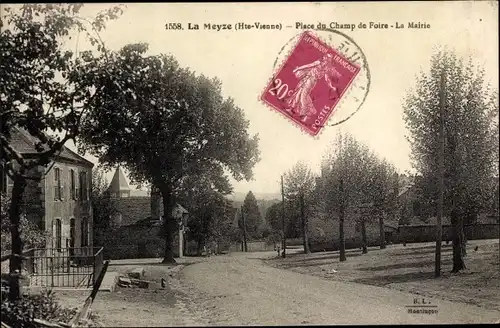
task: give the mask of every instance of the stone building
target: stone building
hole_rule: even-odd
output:
[[[46,167],[39,166],[29,173],[33,176],[38,175],[41,180],[28,180],[23,199],[22,210],[27,219],[37,225],[48,233],[47,247],[62,250],[67,248],[93,246],[92,232],[93,228],[92,209],[90,198],[93,163],[64,146],[59,155],[53,158],[53,162]],[[35,147],[37,140],[26,131],[20,128],[16,128],[10,140],[12,145],[23,157],[28,158],[37,152]],[[13,183],[2,169],[2,191],[8,198],[11,193]]]
[[[161,257],[165,243],[162,234],[162,219],[163,207],[161,195],[156,192],[150,193],[143,190],[135,190],[131,189],[121,168],[117,167],[106,193],[114,207],[114,214],[110,219],[110,227],[109,231],[102,232],[100,237],[108,255],[115,258],[154,257]],[[184,238],[184,227],[187,222],[188,211],[177,203],[172,214],[179,223],[179,230],[176,234],[175,245],[181,245],[175,249],[176,256],[182,256],[186,247]]]

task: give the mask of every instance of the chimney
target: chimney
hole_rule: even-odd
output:
[[[152,186],[151,189],[151,218],[154,220],[159,220],[161,216],[160,209],[161,195],[158,189]]]

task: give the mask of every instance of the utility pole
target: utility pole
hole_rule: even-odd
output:
[[[498,184],[497,184],[496,195],[495,194],[496,202],[496,207],[497,205],[496,212],[495,210],[499,223],[499,233],[498,231],[499,237],[499,265],[500,263],[500,210],[499,200],[500,194],[500,185]],[[500,184],[500,180],[499,182],[496,182]]]
[[[283,176],[281,176],[281,183],[282,203],[282,225],[283,237],[282,241],[283,245],[282,246],[283,250],[282,253],[282,257],[285,258],[286,256],[286,244],[285,225],[285,208],[284,189]]]
[[[441,73],[440,90],[440,106],[439,141],[439,188],[438,207],[436,227],[436,241],[435,264],[435,277],[439,277],[441,270],[441,255],[442,233],[442,223],[444,200],[444,160],[445,144],[444,127],[445,119],[444,121],[445,103],[445,72],[444,67]]]
[[[300,204],[301,216],[303,232],[303,243],[304,253],[308,254],[309,253],[310,253],[309,249],[308,238],[307,223],[304,211],[305,204],[304,203],[304,194],[302,190],[300,192]]]
[[[245,218],[243,210],[243,206],[241,206],[241,213],[243,228],[244,246],[244,252],[246,252],[248,251],[247,246],[247,238],[246,225]]]

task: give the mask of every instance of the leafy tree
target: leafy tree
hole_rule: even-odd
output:
[[[114,215],[117,211],[117,204],[115,199],[109,197],[109,196],[106,192],[109,184],[105,176],[106,172],[102,167],[95,167],[92,171],[92,183],[91,198],[93,214],[94,240],[102,242],[101,238],[106,230],[113,227],[113,223],[112,220]]]
[[[340,260],[345,262],[346,258],[345,254],[344,223],[345,218],[357,212],[357,207],[369,201],[369,197],[367,192],[370,178],[370,169],[375,161],[375,157],[366,146],[362,144],[349,134],[339,134],[332,144],[330,152],[326,155],[326,160],[329,166],[327,171],[324,192],[327,213],[334,213],[338,216],[339,224]]]
[[[183,190],[179,191],[179,196],[189,208],[189,216],[188,225],[189,231],[188,235],[190,239],[196,240],[198,244],[198,254],[200,254],[203,247],[206,243],[214,241],[217,245],[230,243],[231,235],[231,224],[234,218],[234,213],[231,202],[224,197],[229,194],[232,188],[228,185],[220,191],[213,190],[210,184],[210,180],[216,177],[208,178],[208,171],[204,175],[189,178],[184,181]],[[217,178],[224,180],[222,175]]]
[[[258,136],[248,136],[247,129],[249,124],[240,108],[236,106],[232,99],[222,99],[220,81],[195,74],[188,69],[181,68],[173,57],[165,55],[146,56],[147,44],[133,44],[124,47],[117,53],[108,53],[107,59],[94,62],[99,71],[106,71],[112,74],[92,79],[88,84],[102,91],[94,100],[102,110],[93,112],[84,119],[84,134],[79,140],[80,149],[97,155],[105,165],[123,165],[129,170],[132,181],[141,184],[151,184],[161,192],[166,215],[164,220],[165,246],[164,263],[173,263],[173,235],[176,225],[171,216],[177,194],[183,190],[184,181],[211,171],[207,178],[213,190],[219,191],[229,184],[223,169],[228,170],[236,180],[251,179],[252,168],[258,160]]]
[[[399,187],[399,176],[394,166],[384,159],[375,158],[368,173],[368,183],[367,187],[368,199],[371,203],[372,210],[370,214],[379,219],[380,243],[380,248],[382,249],[386,248],[385,242],[384,219],[385,216],[395,217],[397,212],[398,204],[397,198]]]
[[[220,252],[221,246],[224,250],[229,247],[232,241],[234,230],[232,224],[234,217],[234,210],[232,202],[223,197],[219,202],[217,214],[214,218],[214,221],[212,225],[211,236],[218,246]]]
[[[441,76],[444,74],[445,85],[444,118],[445,150],[444,157],[444,215],[450,217],[453,229],[453,273],[466,268],[464,259],[465,239],[463,229],[464,219],[473,220],[485,207],[487,203],[486,198],[491,198],[491,193],[485,192],[494,181],[493,177],[498,175],[498,91],[492,92],[484,80],[484,70],[473,63],[471,58],[467,63],[452,52],[438,52],[431,57],[430,72],[422,72],[417,80],[415,90],[408,93],[404,105],[404,118],[409,134],[408,138],[412,149],[413,166],[422,177],[425,188],[421,188],[422,198],[432,205],[432,214],[436,215],[437,209],[440,148],[439,143],[440,103]]]
[[[88,88],[81,82],[94,75],[91,58],[95,58],[91,51],[81,58],[74,56],[73,52],[63,48],[65,40],[69,39],[72,32],[83,33],[92,44],[98,46],[94,56],[103,56],[104,47],[96,34],[103,29],[106,21],[117,17],[121,12],[121,8],[116,7],[98,14],[92,22],[77,16],[82,4],[55,4],[43,5],[33,4],[14,8],[2,6],[0,49],[0,109],[2,132],[0,136],[2,151],[2,165],[13,182],[9,218],[11,222],[12,254],[17,255],[22,253],[22,242],[19,232],[21,210],[20,206],[28,180],[39,180],[38,167],[48,167],[54,156],[59,153],[66,141],[74,139],[78,133],[80,120],[85,110],[94,109],[92,99],[100,92]],[[36,148],[38,152],[25,159],[11,143],[12,135],[18,127],[25,130],[37,141]],[[21,270],[21,260],[16,256],[12,256],[9,269],[12,274]],[[19,298],[18,280],[13,278],[10,293],[11,300]],[[47,133],[53,131],[64,134],[60,137],[49,137]]]
[[[242,207],[245,223],[247,238],[253,239],[257,239],[261,237],[261,233],[259,229],[262,220],[256,198],[252,192],[253,191],[249,191],[246,196]],[[239,225],[243,228],[243,224],[241,221],[241,215],[239,219],[240,220]]]
[[[326,213],[332,213],[339,218],[340,259],[345,261],[345,244],[343,228],[345,219],[351,219],[357,217],[364,232],[365,219],[373,217],[378,219],[380,228],[380,247],[385,248],[384,233],[384,216],[395,216],[398,209],[397,200],[399,177],[393,165],[375,155],[368,147],[357,140],[350,134],[339,134],[332,144],[331,149],[325,156],[325,162],[323,187],[316,190],[322,192]],[[363,232],[363,242],[366,244],[366,236]]]
[[[294,209],[296,210],[291,215],[300,218],[301,234],[302,232],[304,252],[309,254],[308,225],[308,218],[310,215],[311,209],[314,202],[313,194],[315,187],[315,177],[308,166],[302,162],[297,162],[291,170],[284,175],[284,188],[285,194],[291,204],[295,204]]]
[[[271,229],[273,231],[282,231],[282,203],[280,202],[281,203],[276,203],[272,205],[267,209],[265,219],[267,223],[267,224]]]
[[[37,225],[29,221],[23,213],[21,213],[19,228],[20,235],[23,247],[30,248],[39,248],[44,247],[48,236],[46,232],[41,230]],[[3,251],[11,250],[12,246],[9,215],[8,210],[10,207],[10,198],[5,194],[1,194],[1,229],[0,227],[1,234],[1,247]]]

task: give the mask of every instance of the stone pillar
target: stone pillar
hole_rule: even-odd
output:
[[[183,238],[184,230],[182,225],[180,225],[179,228],[179,258],[182,258],[183,256],[183,244],[184,246]]]
[[[161,195],[158,189],[152,187],[151,190],[151,218],[154,220],[159,220],[161,216]]]

